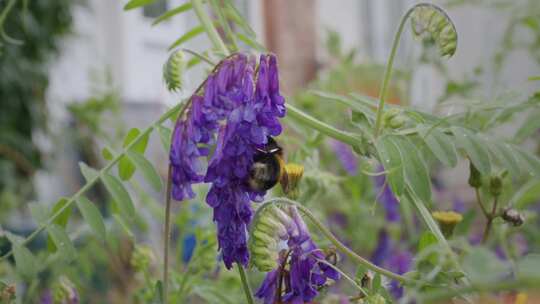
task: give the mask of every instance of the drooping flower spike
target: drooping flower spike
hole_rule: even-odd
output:
[[[260,201],[265,193],[251,191],[246,182],[255,152],[266,144],[269,136],[278,136],[282,130],[279,119],[285,115],[284,98],[280,95],[277,63],[274,55],[261,55],[258,67],[255,66],[255,59],[242,54],[235,54],[221,62],[208,77],[203,86],[203,94],[192,96],[192,103],[185,117],[180,117],[174,131],[170,154],[172,170],[172,196],[177,200],[189,199],[195,196],[191,185],[203,182],[211,183],[211,187],[205,201],[214,209],[214,220],[217,224],[218,234],[218,241],[226,267],[231,268],[234,261],[246,266],[250,258],[247,248],[247,226],[250,222],[252,213],[250,205],[250,201]],[[216,147],[205,173],[202,158],[210,155],[208,146],[215,143]]]
[[[292,206],[282,209],[268,204],[258,215],[252,226],[250,242],[250,250],[253,255],[251,263],[261,271],[269,271],[263,282],[255,295],[259,298],[263,299],[265,304],[278,303],[306,303],[311,301],[317,296],[319,291],[330,280],[338,280],[340,276],[338,272],[326,263],[327,257],[323,251],[315,245],[305,224],[296,207]]]

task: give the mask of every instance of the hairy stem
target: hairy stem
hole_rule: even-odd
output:
[[[237,264],[237,266],[241,280],[243,288],[244,291],[246,296],[246,300],[248,304],[253,304],[255,303],[252,295],[252,292],[247,279],[247,276],[243,267],[241,264]]]
[[[400,38],[403,32],[405,24],[408,19],[410,15],[418,5],[418,4],[409,9],[406,13],[402,18],[399,25],[398,29],[394,37],[392,48],[387,62],[382,85],[380,90],[379,97],[379,102],[378,106],[374,131],[374,136],[377,137],[380,132],[384,107],[388,89],[388,85],[391,77],[394,60],[396,53],[398,49]]]
[[[165,121],[179,111],[183,112],[188,103],[180,103],[170,109],[165,113],[153,124],[143,131],[113,159],[104,167],[100,170],[96,176],[88,180],[85,185],[80,188],[67,202],[66,204],[51,216],[50,216],[46,222],[42,224],[22,241],[20,245],[23,246],[27,244],[35,238],[40,233],[53,223],[55,219],[74,203],[77,199],[92,187],[96,183],[100,180],[102,176],[106,173],[124,157],[127,151],[131,150],[142,138],[146,136]],[[12,249],[1,257],[0,258],[0,262],[13,254]]]
[[[167,304],[168,302],[168,277],[169,261],[168,254],[169,256],[170,228],[171,190],[172,178],[171,174],[173,166],[169,165],[168,170],[167,184],[166,193],[165,221],[164,232],[164,241],[163,274],[163,293],[164,303]]]
[[[306,125],[315,129],[323,134],[348,144],[352,146],[358,146],[360,142],[358,138],[348,132],[342,131],[319,120],[309,115],[292,105],[288,103],[286,104],[287,110],[287,116],[292,118]]]

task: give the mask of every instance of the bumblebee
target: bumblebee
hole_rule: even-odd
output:
[[[265,191],[270,189],[273,187],[284,177],[285,173],[284,167],[285,163],[283,159],[283,149],[272,137],[268,137],[267,144],[262,148],[258,149],[254,156],[248,179],[249,188],[255,191]]]

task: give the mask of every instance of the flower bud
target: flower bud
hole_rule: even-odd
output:
[[[283,191],[287,197],[294,200],[298,198],[299,194],[299,183],[303,175],[304,167],[297,164],[291,163],[284,166],[285,173],[282,177],[280,181]]]
[[[490,182],[489,189],[490,193],[495,197],[500,195],[502,191],[503,181],[501,176],[494,176],[490,178]]]
[[[509,208],[505,210],[504,211],[501,216],[503,220],[511,224],[516,227],[521,226],[524,222],[524,217],[518,211],[514,209]]]
[[[186,66],[186,62],[184,52],[180,50],[175,50],[169,57],[169,58],[163,67],[163,77],[165,81],[168,90],[172,92],[177,91],[182,89],[183,85],[182,79]]]
[[[436,211],[432,213],[433,217],[438,223],[444,236],[448,238],[452,236],[454,228],[457,224],[463,220],[462,215],[456,212],[452,211]]]
[[[454,55],[457,47],[457,32],[454,25],[448,15],[440,8],[432,4],[418,4],[415,8],[411,16],[411,24],[413,32],[415,36],[426,41],[436,43],[441,56],[446,56],[450,57]]]
[[[151,248],[147,246],[141,245],[137,245],[132,253],[130,263],[136,272],[141,272],[147,270],[151,263],[155,261],[155,257]]]
[[[470,174],[468,182],[471,187],[476,188],[480,188],[482,184],[482,180],[481,175],[477,168],[471,162],[469,167],[470,169]]]

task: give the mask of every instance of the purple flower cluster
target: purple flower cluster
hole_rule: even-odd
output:
[[[217,223],[219,245],[226,268],[231,268],[234,261],[246,266],[249,259],[246,242],[246,228],[251,219],[250,201],[260,200],[264,194],[251,191],[245,183],[256,151],[267,143],[267,136],[278,136],[282,131],[278,118],[285,116],[284,98],[280,95],[277,63],[275,55],[261,55],[256,73],[254,60],[242,54],[236,54],[221,62],[215,72],[209,75],[205,83],[203,96],[195,95],[192,99],[192,104],[185,118],[178,121],[174,131],[170,154],[172,170],[172,197],[177,200],[189,199],[195,196],[191,185],[205,181],[212,184],[206,199],[207,203],[214,209],[214,219]],[[215,133],[218,133],[216,147],[205,174],[201,158],[209,155],[208,145],[214,144]]]
[[[386,177],[383,175],[379,175],[374,178],[376,192],[378,196],[377,200],[382,203],[386,214],[386,220],[390,222],[400,222],[399,202],[393,193],[390,187],[386,181]],[[383,168],[382,165],[376,172],[383,172]]]
[[[311,237],[306,225],[295,207],[291,207],[288,212],[291,216],[291,224],[287,225],[287,250],[282,251],[278,263],[280,266],[276,269],[268,273],[259,289],[256,293],[256,297],[263,299],[265,304],[280,303],[306,303],[312,301],[318,294],[318,289],[324,286],[328,279],[338,280],[340,276],[338,272],[333,268],[320,260],[326,260],[325,254],[316,246]],[[288,268],[284,267],[288,262]],[[281,286],[282,290],[278,290]]]

